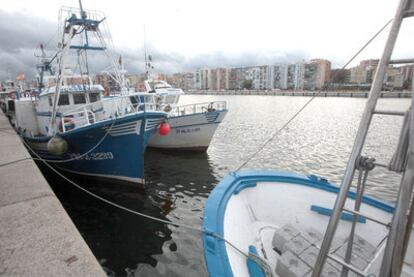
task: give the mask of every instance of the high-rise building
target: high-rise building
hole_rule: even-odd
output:
[[[228,68],[219,68],[216,70],[217,78],[217,90],[228,90],[229,88],[230,69]]]
[[[303,69],[303,79],[302,88],[306,90],[314,90],[321,87],[319,85],[318,75],[319,65],[316,63],[311,63],[313,62],[304,64]]]
[[[279,64],[271,66],[271,88],[274,89],[287,89],[288,85],[287,86],[288,80],[288,65],[286,64]]]
[[[368,59],[370,60],[365,60],[361,61],[359,65],[350,69],[351,71],[350,78],[350,82],[353,83],[361,84],[366,83],[372,83],[373,78],[377,67],[380,60],[376,59]]]
[[[408,89],[410,89],[412,85],[413,75],[414,70],[414,66],[412,63],[411,65],[407,65],[400,67],[401,73],[403,77],[403,88]]]
[[[240,68],[231,68],[229,74],[229,89],[233,89],[236,90],[242,89],[243,75],[243,68],[239,67]]]
[[[294,64],[289,64],[287,67],[287,89],[295,89],[293,90],[301,89],[303,88],[303,84],[304,78],[303,80],[304,74],[304,64],[302,63],[298,63]]]
[[[315,88],[320,89],[324,87],[329,82],[330,78],[331,66],[331,62],[325,59],[313,59],[309,62],[312,64],[316,64],[318,68],[317,69],[316,84]]]
[[[393,67],[391,66],[387,68],[386,73],[384,78],[384,82],[385,88],[394,89],[396,88],[399,89],[403,88],[404,84],[404,76],[400,67]]]

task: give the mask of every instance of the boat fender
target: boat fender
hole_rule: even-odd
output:
[[[170,125],[166,122],[164,122],[160,124],[159,129],[158,131],[161,136],[165,136],[169,134],[171,129]]]
[[[60,137],[53,137],[48,141],[47,148],[48,152],[54,155],[62,155],[67,152],[68,146],[68,145],[67,141]]]

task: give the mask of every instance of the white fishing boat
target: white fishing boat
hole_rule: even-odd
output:
[[[178,105],[180,97],[184,92],[178,88],[174,88],[165,81],[149,79],[144,82],[145,90],[144,94],[134,94],[136,99],[138,95],[143,102],[155,104],[158,110],[164,111],[168,113],[167,121],[171,129],[168,135],[164,135],[159,132],[154,133],[150,139],[149,143],[149,147],[174,150],[201,151],[206,151],[219,125],[223,120],[228,112],[225,101],[216,101],[184,105]],[[145,92],[149,97],[145,98]]]
[[[4,85],[3,87],[3,91],[0,91],[0,107],[5,115],[6,115],[12,124],[16,123],[15,122],[15,100],[26,100],[30,99],[30,93],[22,93],[22,91],[20,87],[16,85],[16,83],[10,80],[7,80]]]
[[[414,276],[414,238],[412,234],[414,215],[413,193],[414,185],[414,128],[413,97],[411,107],[407,112],[377,110],[376,106],[381,90],[387,66],[391,63],[404,63],[408,61],[390,60],[399,29],[404,17],[414,14],[414,2],[410,0],[401,0],[395,16],[384,52],[380,61],[350,157],[340,186],[330,183],[325,179],[315,176],[304,176],[289,172],[271,171],[240,171],[229,174],[216,187],[208,198],[205,209],[203,228],[204,253],[209,276],[278,276],[282,277],[323,276]],[[377,114],[405,117],[395,154],[388,165],[375,162],[375,159],[361,156],[362,149],[367,135],[372,117]],[[393,205],[364,195],[365,185],[370,172],[380,166],[401,174],[401,182],[397,199]],[[351,190],[351,186],[356,175],[356,190]]]
[[[128,95],[123,95],[123,80],[118,67],[109,49],[110,45],[104,39],[110,39],[108,32],[104,36],[100,30],[105,18],[100,12],[83,10],[80,0],[80,9],[63,7],[60,12],[60,30],[62,39],[57,53],[52,59],[47,59],[42,48],[42,64],[38,67],[40,74],[40,92],[39,97],[28,101],[15,101],[17,129],[35,158],[48,162],[60,169],[78,174],[117,181],[138,184],[144,184],[144,154],[149,138],[166,117],[166,113],[155,109],[151,104],[145,103],[132,104]],[[120,85],[122,90],[119,96],[103,100],[104,88],[100,85],[93,84],[89,72],[87,55],[88,51],[103,51],[109,59],[116,80]],[[69,49],[75,49],[79,74],[67,74],[65,65],[70,57]],[[55,82],[47,88],[43,87],[43,75],[46,71],[52,75],[51,80]],[[51,61],[56,61],[57,70],[53,70]]]

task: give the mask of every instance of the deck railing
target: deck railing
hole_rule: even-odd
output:
[[[169,105],[164,105],[163,110],[167,112],[168,112],[168,109],[171,109],[170,114],[171,115],[177,116],[196,113],[200,113],[211,112],[220,111],[226,109],[226,101],[212,101],[210,102],[198,103],[194,104],[180,105],[168,108]]]
[[[64,133],[64,132],[109,119],[121,117],[130,114],[149,111],[155,111],[157,108],[156,104],[152,103],[140,103],[142,102],[132,103],[129,95],[124,95],[105,99],[95,102],[86,104],[61,114],[60,120],[59,131]]]

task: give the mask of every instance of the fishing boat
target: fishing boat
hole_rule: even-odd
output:
[[[179,105],[179,99],[184,93],[182,89],[174,88],[165,81],[161,80],[148,79],[144,81],[145,92],[148,96],[143,95],[139,93],[130,97],[135,99],[138,94],[144,102],[156,105],[157,109],[168,113],[168,117],[167,121],[171,129],[168,135],[164,135],[159,132],[155,132],[150,139],[149,146],[153,148],[175,150],[198,151],[206,151],[208,148],[216,130],[225,117],[228,112],[225,101],[215,101],[183,105]]]
[[[80,0],[80,9],[63,7],[60,11],[60,28],[62,40],[59,44],[59,51],[50,59],[46,58],[42,49],[42,64],[38,67],[40,74],[39,97],[30,101],[16,101],[17,130],[24,139],[26,145],[38,159],[46,161],[63,170],[78,174],[122,182],[144,184],[144,153],[151,135],[166,118],[166,113],[162,111],[156,111],[155,107],[147,103],[132,104],[128,95],[124,95],[123,82],[118,66],[111,53],[110,44],[105,41],[110,38],[107,33],[103,34],[100,29],[104,23],[105,18],[101,12],[83,10]],[[122,87],[119,96],[103,100],[104,88],[100,85],[93,84],[88,65],[88,51],[104,51],[109,60],[115,80]],[[68,74],[67,67],[68,61],[73,56],[77,62],[78,76],[73,72]],[[52,75],[52,84],[47,87],[43,86],[44,75],[48,72]],[[57,69],[52,69],[55,60]],[[75,57],[69,50],[75,50]]]
[[[0,91],[0,107],[5,115],[6,115],[11,123],[14,124],[15,116],[15,100],[18,99],[22,98],[23,94],[22,96],[20,92],[22,90],[11,80],[7,80],[4,85],[2,91]]]
[[[205,209],[203,225],[204,234],[203,239],[205,259],[210,276],[315,276],[414,276],[414,239],[412,232],[414,217],[414,207],[412,199],[414,184],[414,128],[413,97],[411,107],[407,112],[391,111],[382,111],[375,108],[380,94],[388,64],[404,63],[408,60],[390,60],[391,55],[403,18],[413,14],[414,4],[412,0],[401,0],[392,25],[385,49],[379,64],[359,127],[353,148],[340,186],[330,183],[324,178],[312,175],[305,176],[290,172],[278,171],[239,171],[231,173],[218,184],[208,198]],[[395,154],[388,165],[376,162],[374,158],[361,155],[372,117],[378,115],[405,116]],[[402,175],[398,196],[394,205],[363,194],[369,173],[379,167],[385,167]],[[356,178],[356,191],[350,188]]]

